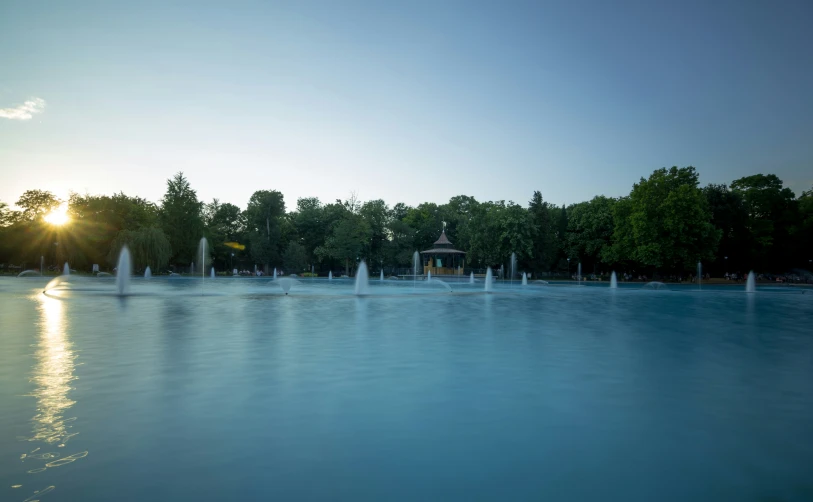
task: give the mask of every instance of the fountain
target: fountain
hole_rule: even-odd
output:
[[[68,262],[65,262],[64,266],[63,267],[63,275],[70,275],[70,268]]]
[[[647,283],[641,288],[644,289],[667,290],[669,289],[665,283],[657,281],[652,281]]]
[[[511,272],[510,281],[512,285],[513,281],[513,280],[516,274],[516,256],[515,252],[512,252],[511,256],[510,267],[510,274]]]
[[[214,267],[211,267],[210,272],[210,278],[214,279],[216,274],[215,271]]]
[[[30,270],[25,270],[21,272],[16,276],[18,277],[37,276],[41,276],[42,274],[32,269],[28,269]]]
[[[746,293],[755,293],[756,291],[756,286],[755,282],[756,280],[755,275],[753,271],[750,271],[747,277],[746,285],[745,289]]]
[[[384,281],[385,277],[384,276],[384,272],[382,267],[382,270],[380,272],[380,281]]]
[[[582,269],[581,264],[579,261],[577,268],[577,282],[580,286],[582,274]]]
[[[365,262],[362,260],[359,265],[356,275],[355,290],[355,294],[360,296],[369,294],[368,274],[368,270]]]
[[[452,289],[450,285],[444,281],[443,281],[439,279],[427,279],[428,283],[428,285],[437,284],[438,284],[444,287],[450,292],[452,292]]]
[[[698,261],[697,266],[697,275],[698,289],[702,289],[702,265],[700,261]]]
[[[290,278],[281,278],[278,280],[270,282],[279,286],[287,296],[293,284],[300,284],[297,280]]]
[[[40,275],[42,276],[44,272],[44,256],[41,256],[40,265]]]
[[[277,280],[277,271],[276,266],[273,270],[273,280]],[[256,264],[255,266],[255,276],[256,274]]]
[[[431,271],[428,271],[427,274],[427,280],[429,281],[433,280],[432,279]]]
[[[524,271],[522,274],[522,283],[521,281],[522,286],[527,286],[528,284],[527,275]]]
[[[415,286],[417,280],[418,270],[420,258],[418,251],[413,252],[413,286]]]
[[[123,246],[120,252],[116,272],[116,291],[119,296],[124,296],[129,294],[129,288],[132,268],[130,254],[127,246]]]
[[[195,266],[194,262],[191,262],[190,265],[190,275],[194,275],[195,271]]]
[[[487,293],[492,292],[493,286],[493,275],[491,267],[488,267],[486,273],[484,291]]]
[[[329,271],[328,278],[329,281],[332,281],[333,278],[332,271]]]
[[[232,270],[232,275],[235,276],[235,277],[239,275],[238,271],[239,270],[235,268],[235,269]]]
[[[470,284],[474,284],[475,283],[475,279],[474,274],[473,272],[470,273],[469,282]]]
[[[610,288],[613,289],[617,289],[617,277],[615,271],[612,271],[610,279]]]
[[[147,266],[144,273],[144,277],[145,279],[149,279],[152,277],[152,273],[150,268],[151,267]]]
[[[199,242],[197,252],[197,256],[199,260],[202,280],[206,279],[205,278],[206,270],[206,265],[210,260],[208,242],[206,238],[202,237]]]

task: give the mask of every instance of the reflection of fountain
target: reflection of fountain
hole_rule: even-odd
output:
[[[68,262],[65,262],[64,266],[63,267],[63,275],[70,275],[70,268]]]
[[[493,289],[493,275],[491,267],[488,267],[487,270],[485,280],[484,291],[487,292],[491,292]]]
[[[132,270],[130,255],[129,251],[126,245],[121,248],[119,256],[116,273],[116,288],[117,294],[121,296],[129,294],[129,288]]]
[[[65,305],[62,301],[42,295],[39,307],[42,319],[40,337],[36,347],[34,372],[31,379],[36,387],[31,395],[37,400],[36,414],[33,418],[33,435],[28,441],[42,443],[33,453],[23,454],[23,460],[32,459],[45,461],[43,466],[29,470],[28,473],[35,473],[70,463],[87,455],[87,451],[64,456],[56,452],[41,451],[50,447],[63,448],[70,439],[78,433],[70,432],[74,418],[65,418],[65,413],[76,403],[68,397],[71,387],[71,382],[77,378],[73,374],[76,356],[67,337],[67,318],[64,314]]]
[[[613,289],[617,289],[617,279],[616,272],[612,271],[610,279],[610,288]]]
[[[149,279],[152,277],[152,273],[150,268],[151,267],[147,266],[144,273],[144,278]]]
[[[746,293],[755,293],[756,291],[755,279],[755,275],[753,271],[750,271],[747,277],[746,286],[745,291],[746,289]]]
[[[365,295],[369,294],[368,274],[368,270],[365,262],[362,260],[359,265],[356,275],[355,290],[355,295]]]

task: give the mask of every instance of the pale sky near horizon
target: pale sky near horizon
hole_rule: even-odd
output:
[[[282,191],[289,211],[298,197],[315,196],[327,202],[356,193],[361,200],[381,198],[390,203],[446,202],[452,195],[467,194],[482,200],[512,200],[526,205],[535,189],[554,204],[579,202],[597,194],[625,196],[635,181],[660,167],[695,165],[704,184],[725,182],[755,173],[775,173],[798,194],[813,183],[813,1],[634,2],[578,1],[367,1],[215,2],[9,1],[0,2],[0,201],[13,204],[25,189],[47,189],[64,198],[71,191],[109,194],[120,191],[158,201],[170,176],[182,169],[203,201],[218,198],[244,208],[251,193],[262,188]]]

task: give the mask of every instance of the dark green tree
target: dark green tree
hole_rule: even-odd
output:
[[[673,167],[668,170],[664,168],[654,171],[650,177],[634,185],[629,197],[618,201],[613,209],[614,219],[613,246],[606,253],[606,261],[619,262],[627,259],[646,267],[668,271],[693,271],[697,260],[709,261],[715,258],[720,231],[714,228],[706,199],[698,186],[698,174],[693,167],[679,168]]]
[[[248,231],[248,238],[250,243],[251,255],[255,262],[263,264],[268,272],[269,265],[280,262],[282,241],[282,220],[285,215],[284,197],[279,191],[262,190],[254,192],[249,201],[245,213],[245,219]]]
[[[167,180],[167,188],[163,198],[159,215],[160,227],[169,240],[172,251],[170,262],[176,264],[186,265],[194,260],[200,240],[204,235],[204,226],[202,216],[203,204],[198,200],[196,192],[182,172],[178,172],[175,176]]]

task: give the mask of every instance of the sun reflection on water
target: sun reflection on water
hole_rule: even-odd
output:
[[[86,456],[87,451],[65,456],[55,451],[46,451],[52,448],[63,448],[70,439],[79,433],[71,431],[75,417],[65,417],[66,413],[76,403],[69,397],[72,382],[77,378],[74,374],[76,354],[67,335],[68,327],[63,301],[43,295],[39,295],[40,332],[38,341],[35,345],[35,363],[30,380],[36,386],[30,395],[36,399],[36,413],[32,419],[33,427],[32,436],[26,441],[43,443],[40,446],[21,456],[22,461],[37,460],[42,462],[28,470],[28,474],[34,474],[75,461]]]

